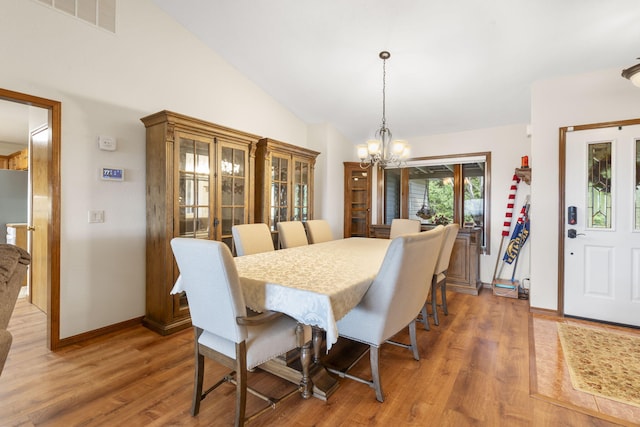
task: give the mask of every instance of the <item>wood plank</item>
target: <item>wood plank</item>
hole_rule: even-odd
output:
[[[496,297],[487,291],[475,296],[451,292],[448,296],[450,315],[441,317],[441,325],[426,331],[418,325],[418,340],[422,359],[416,362],[406,349],[386,344],[381,350],[381,375],[385,400],[382,404],[376,401],[374,391],[366,385],[348,380],[340,380],[340,386],[327,402],[315,399],[304,400],[296,394],[251,422],[252,427],[279,425],[296,426],[320,425],[335,426],[371,425],[420,426],[506,425],[515,426],[546,425],[577,425],[612,426],[616,424],[531,397],[529,389],[529,316],[528,301]],[[190,329],[167,336],[161,336],[139,325],[51,352],[46,349],[46,316],[24,300],[19,300],[9,328],[14,335],[14,343],[0,381],[0,425],[79,425],[102,426],[125,425],[233,425],[234,386],[224,384],[203,400],[198,418],[189,414],[193,381],[193,334]],[[249,383],[264,392],[282,395],[296,386],[258,370],[249,375]],[[226,373],[226,369],[210,361],[206,361],[205,386],[214,382]],[[359,375],[370,376],[368,357],[364,357],[354,368]],[[263,401],[249,395],[248,413],[263,407]],[[402,332],[395,338],[406,341],[409,334]]]

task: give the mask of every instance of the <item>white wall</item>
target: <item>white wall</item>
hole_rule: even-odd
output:
[[[620,76],[620,72],[627,64],[621,64],[619,68],[537,82],[532,87],[532,157],[531,214],[536,224],[531,243],[531,284],[530,303],[532,307],[557,310],[558,274],[558,237],[561,232],[558,225],[559,217],[559,192],[558,188],[559,172],[559,127],[640,118],[640,88],[635,87],[627,80]]]
[[[148,0],[117,2],[117,34],[105,31],[33,1],[0,0],[0,49],[3,65],[0,69],[0,83],[4,88],[62,102],[61,308],[60,337],[64,338],[143,315],[145,310],[145,130],[140,118],[164,109],[171,110],[233,128],[307,147],[307,126],[168,17]],[[116,166],[125,168],[126,182],[104,182],[96,179],[99,166]],[[99,134],[117,137],[117,152],[98,151],[96,139]],[[88,224],[88,210],[105,210],[105,223]],[[323,177],[321,172],[316,180],[322,183]]]
[[[505,217],[508,193],[511,186],[515,168],[520,167],[522,156],[531,155],[530,148],[530,141],[527,135],[526,124],[513,125],[415,138],[410,139],[412,157],[419,157],[481,152],[491,152],[491,175],[490,179],[491,191],[490,207],[491,205],[491,229],[490,254],[481,256],[480,276],[483,283],[490,284],[492,280],[496,261],[496,257],[504,255],[504,250],[499,254],[502,227]],[[521,281],[529,276],[530,272],[529,263],[529,243],[526,243],[520,254],[515,279]],[[530,192],[529,186],[522,181],[519,185],[514,213],[516,218],[526,197]],[[503,269],[499,277],[507,278],[511,277],[513,267],[507,265]],[[531,218],[532,229],[531,237],[537,232],[535,226],[535,218]]]
[[[356,155],[355,146],[347,140],[330,124],[309,125],[309,144],[311,148],[323,153],[316,164],[316,173],[320,172],[323,177],[322,184],[316,186],[314,203],[315,219],[326,219],[331,225],[334,238],[342,238],[344,234],[344,161],[355,161]],[[316,184],[321,183],[316,178]]]
[[[144,175],[145,155],[144,128],[139,118],[166,108],[222,125],[321,151],[316,168],[316,216],[329,219],[336,237],[342,235],[343,195],[343,161],[355,160],[355,144],[347,142],[330,124],[308,126],[253,84],[147,0],[118,2],[116,35],[31,1],[0,0],[0,50],[3,60],[0,77],[3,88],[62,101],[61,338],[144,315],[145,236]],[[558,207],[557,172],[558,128],[562,126],[640,117],[640,90],[620,77],[618,69],[536,83],[533,88],[532,121],[533,137],[528,141],[524,124],[411,139],[414,157],[483,151],[492,151],[492,257],[482,257],[481,278],[485,283],[491,281],[508,189],[514,169],[522,156],[530,154],[533,171],[532,193],[531,282],[531,306],[555,309],[557,288],[557,235]],[[95,178],[99,166],[125,167],[127,179],[124,183],[103,182]],[[119,140],[117,152],[98,151],[95,138],[101,134],[114,136]],[[105,210],[105,224],[87,224],[87,210]],[[529,274],[528,265],[519,264],[519,278]]]

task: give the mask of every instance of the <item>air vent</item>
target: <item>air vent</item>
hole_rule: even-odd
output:
[[[115,33],[116,0],[37,0],[38,2],[73,16],[111,32]]]

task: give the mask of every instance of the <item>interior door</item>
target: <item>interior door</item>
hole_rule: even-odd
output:
[[[50,130],[48,125],[31,132],[29,155],[30,185],[31,207],[29,211],[30,251],[32,257],[31,264],[30,298],[32,303],[44,313],[48,312],[48,292],[49,272],[48,259],[49,254],[48,247],[48,230],[50,218],[49,211],[50,200],[49,195],[49,157],[48,153],[50,140]]]
[[[566,139],[566,163],[565,202],[567,209],[564,231],[564,314],[573,316],[622,324],[640,326],[640,125],[592,129],[568,132]]]

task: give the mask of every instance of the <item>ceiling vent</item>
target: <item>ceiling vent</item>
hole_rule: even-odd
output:
[[[115,33],[116,0],[36,0],[40,3],[76,17],[84,21],[97,26],[108,31]]]

